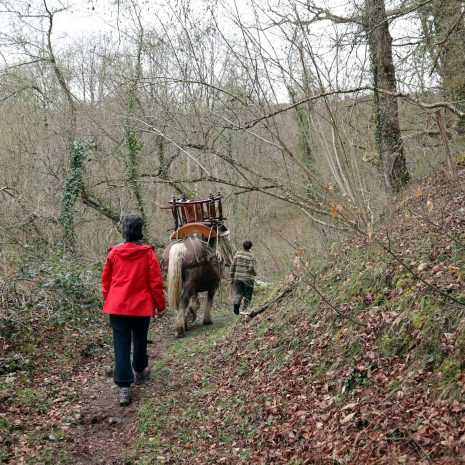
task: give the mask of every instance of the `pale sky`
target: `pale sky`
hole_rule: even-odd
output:
[[[80,39],[104,35],[113,37],[116,44],[119,37],[124,44],[124,35],[120,37],[120,32],[131,27],[131,8],[121,6],[121,11],[118,11],[117,0],[46,0],[49,9],[66,8],[66,10],[56,14],[54,21],[53,42],[55,49],[66,46]],[[5,41],[1,34],[12,32],[12,26],[18,24],[17,16],[6,13],[3,5],[8,5],[31,15],[43,12],[43,0],[0,0],[0,50],[3,58],[7,65],[18,61],[18,55],[13,54],[3,45]],[[159,23],[160,18],[169,15],[170,9],[169,5],[178,4],[173,0],[132,0],[142,11],[141,17],[145,27],[150,28]],[[327,23],[322,23],[315,27],[312,47],[321,52],[328,48],[328,62],[332,61],[329,36],[334,36],[335,29]],[[227,9],[234,11],[236,5],[244,23],[248,21],[254,21],[253,14],[249,14],[248,0],[222,0]],[[319,5],[329,7],[333,12],[342,15],[354,4],[354,0],[318,0]],[[390,28],[394,38],[413,34],[416,26],[413,21],[399,20]],[[23,27],[24,34],[39,34],[40,29],[45,29],[47,25],[46,20],[32,17],[24,19],[34,27]],[[213,0],[186,0],[192,10],[196,12],[201,17],[206,5],[213,3]],[[270,29],[270,45],[266,47],[272,47],[282,56],[284,45],[276,35],[274,31]],[[221,27],[226,35],[230,35],[233,28],[231,21],[227,19],[228,14],[220,14]],[[279,0],[268,0],[268,4],[275,7],[279,12]],[[357,54],[360,54],[360,60],[364,59],[364,47],[357,47]],[[356,65],[356,61],[353,56],[350,66],[346,66],[344,71],[351,73],[349,68]],[[399,0],[387,0],[387,6],[392,8]],[[120,0],[120,4],[129,4],[129,0]]]
[[[121,11],[118,11],[118,0],[46,0],[48,8],[52,10],[65,8],[66,10],[59,13],[55,16],[54,35],[62,40],[65,36],[72,40],[83,37],[87,37],[94,34],[100,35],[114,33],[118,26],[122,28],[130,22],[127,12],[128,8],[121,7]],[[8,4],[19,11],[35,14],[43,12],[43,0],[4,0],[0,0],[0,25],[2,31],[9,31],[13,16],[5,13],[5,8],[1,7],[2,3]],[[171,0],[132,0],[141,8],[143,21],[148,25],[153,21],[155,15],[162,16],[167,10]],[[236,3],[238,11],[243,14],[243,22],[247,23],[248,0],[224,0],[224,4],[233,11]],[[330,6],[332,10],[340,14],[345,11],[350,3],[346,1],[331,0],[333,1],[321,0],[317,3],[323,5]],[[192,10],[204,10],[206,4],[214,2],[206,0],[191,0],[187,2]],[[41,19],[28,18],[26,21],[39,23]],[[272,5],[277,1],[268,1]],[[119,4],[125,4],[122,0]],[[26,9],[29,4],[30,8]]]

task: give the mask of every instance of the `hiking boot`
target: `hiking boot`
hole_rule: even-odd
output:
[[[149,367],[146,367],[143,371],[139,373],[135,372],[134,375],[134,383],[137,385],[143,384],[149,377],[150,373]]]
[[[119,387],[118,391],[118,395],[119,405],[122,406],[126,406],[130,404],[132,399],[131,391],[131,387]]]
[[[234,314],[238,315],[239,313],[239,311],[240,305],[235,304],[233,309],[234,313]]]

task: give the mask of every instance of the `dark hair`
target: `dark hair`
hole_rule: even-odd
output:
[[[125,241],[129,242],[140,241],[143,237],[143,230],[144,222],[142,218],[139,214],[128,214],[123,217],[121,221],[121,229],[122,235]]]
[[[249,240],[245,240],[243,243],[243,248],[247,251],[252,248],[253,243]]]

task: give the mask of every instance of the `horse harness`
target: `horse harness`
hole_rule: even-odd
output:
[[[194,245],[193,250],[195,257],[195,258],[191,263],[183,264],[182,267],[183,270],[192,269],[209,262],[209,261],[217,257],[216,252],[214,253],[211,251],[210,246],[206,243],[203,244],[207,247],[207,254],[206,256],[199,259],[195,250],[195,246]],[[192,237],[188,237],[187,239],[191,240],[192,243]],[[182,242],[183,240],[179,241]]]

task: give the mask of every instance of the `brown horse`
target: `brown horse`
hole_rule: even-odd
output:
[[[182,240],[171,243],[166,249],[163,256],[164,267],[168,269],[168,296],[171,308],[175,311],[175,329],[178,337],[184,336],[190,322],[195,320],[197,311],[200,307],[198,292],[208,292],[207,299],[204,311],[203,324],[212,324],[211,310],[214,296],[219,286],[222,273],[222,264],[217,253],[204,242],[195,238],[187,237]]]

